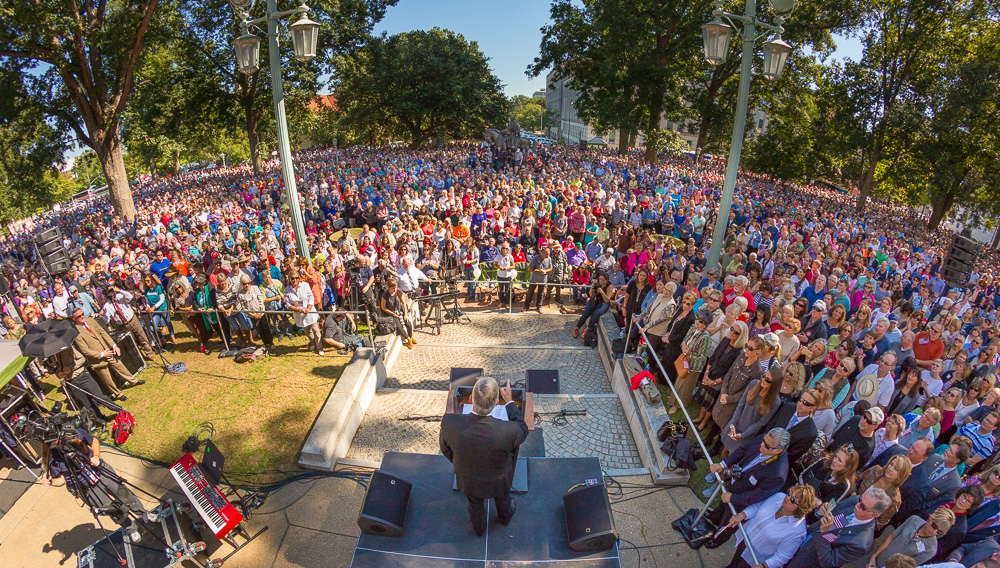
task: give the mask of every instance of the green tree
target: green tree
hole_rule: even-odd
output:
[[[861,177],[859,181],[860,192],[856,207],[859,213],[864,210],[872,193],[883,181],[880,174],[885,171],[883,161],[886,150],[896,143],[888,137],[894,131],[904,137],[910,135],[898,128],[906,111],[904,104],[920,83],[930,76],[939,65],[946,50],[946,33],[953,17],[969,7],[974,0],[876,0],[867,4],[865,18],[857,32],[862,41],[863,53],[859,62],[845,62],[843,73],[839,77],[842,103],[836,120],[853,123],[853,138],[860,138],[855,146],[861,148]]]
[[[632,137],[641,132],[646,140],[646,161],[654,161],[662,141],[661,121],[666,116],[679,114],[684,107],[680,89],[694,73],[701,42],[700,27],[711,10],[709,0],[585,0],[581,3],[570,0],[554,0],[550,10],[552,22],[543,28],[540,54],[527,69],[528,76],[536,77],[551,69],[555,79],[565,79],[579,94],[576,105],[579,116],[599,131],[620,130],[619,152],[625,152]]]
[[[435,28],[428,31],[416,31],[375,39],[351,58],[345,58],[334,82],[338,103],[342,109],[344,122],[364,139],[374,141],[408,137],[412,149],[437,136],[460,138],[477,137],[488,127],[504,123],[509,103],[502,93],[500,80],[491,72],[488,59],[480,51],[476,42],[469,42],[461,35],[451,31]]]
[[[120,133],[121,120],[133,87],[134,72],[141,58],[142,48],[149,32],[154,34],[160,23],[154,20],[160,0],[115,0],[96,2],[60,2],[53,0],[0,0],[0,14],[4,23],[0,30],[0,58],[26,62],[24,70],[42,75],[32,90],[33,101],[42,108],[47,116],[56,118],[74,133],[81,144],[93,150],[100,160],[109,184],[110,198],[117,214],[128,220],[134,219],[135,211],[123,160]]]
[[[99,160],[94,152],[90,150],[86,150],[74,159],[70,172],[75,178],[77,186],[77,191],[81,191],[92,188],[98,188],[107,185]]]
[[[887,132],[879,178],[881,191],[915,204],[929,203],[932,208],[928,227],[934,230],[956,205],[961,205],[965,213],[975,221],[996,216],[1000,210],[1000,136],[996,127],[1000,114],[1000,21],[985,17],[979,6],[969,4],[964,11],[953,13],[946,35],[950,40],[941,45],[940,62],[911,89]]]
[[[8,59],[0,63],[0,84],[4,84],[4,94],[0,99],[0,222],[4,223],[33,214],[40,208],[49,206],[67,198],[57,166],[68,146],[68,137],[46,118],[40,108],[31,100],[25,80],[27,76],[18,62]]]
[[[208,85],[215,89],[212,98],[229,107],[226,111],[239,116],[246,135],[251,161],[257,174],[263,170],[263,156],[267,147],[275,146],[273,107],[270,86],[268,42],[262,33],[256,32],[261,38],[261,69],[249,75],[236,71],[232,40],[241,34],[234,12],[228,3],[215,0],[191,0],[180,5],[185,26],[179,34],[188,51],[186,58],[205,73],[216,77]],[[395,5],[398,0],[316,0],[309,3],[310,11],[309,17],[321,24],[317,59],[304,64],[291,57],[289,42],[282,43],[289,53],[282,53],[282,73],[291,140],[306,137],[306,130],[296,131],[292,128],[309,123],[307,106],[319,90],[320,73],[332,74],[342,59],[368,43],[373,26],[383,18],[387,7]],[[252,15],[260,15],[259,8]]]
[[[557,118],[553,112],[545,108],[545,103],[543,99],[537,99],[523,95],[517,95],[512,98],[510,103],[511,113],[522,129],[529,130],[541,129],[545,125],[550,125],[554,124]]]

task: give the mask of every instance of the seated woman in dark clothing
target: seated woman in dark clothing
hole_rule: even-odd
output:
[[[834,500],[841,502],[851,491],[859,464],[859,454],[852,446],[846,445],[839,448],[825,459],[814,463],[799,476],[800,483],[812,486],[816,491],[817,498],[824,503]]]

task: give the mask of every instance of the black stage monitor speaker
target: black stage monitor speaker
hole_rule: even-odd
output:
[[[377,470],[372,474],[358,520],[358,524],[363,533],[377,536],[398,537],[402,535],[404,528],[404,523],[412,484],[395,476]]]
[[[586,485],[574,488],[563,496],[569,546],[573,551],[582,552],[599,551],[611,549],[618,539],[615,530],[610,504],[605,485],[600,483],[592,485]]]
[[[546,370],[530,369],[526,371],[526,391],[538,394],[559,394],[559,370]]]
[[[44,243],[37,243],[38,253],[44,257],[58,251],[64,252],[63,243],[58,238]]]
[[[450,386],[474,386],[477,380],[484,374],[484,370],[481,368],[450,368]]]
[[[121,352],[120,360],[129,372],[134,376],[147,367],[145,361],[130,330],[113,330],[109,333],[115,341]]]

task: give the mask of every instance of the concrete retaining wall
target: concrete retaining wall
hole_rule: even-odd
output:
[[[308,470],[333,471],[338,459],[346,456],[356,433],[378,388],[382,387],[402,348],[402,340],[394,334],[390,336],[375,337],[375,342],[386,341],[386,353],[383,365],[376,361],[375,348],[358,348],[337,382],[320,412],[304,444],[298,464]]]
[[[659,485],[686,485],[690,476],[686,469],[671,471],[667,468],[664,455],[659,448],[660,444],[656,437],[657,430],[669,417],[663,404],[650,405],[640,391],[631,389],[621,360],[613,357],[611,346],[612,341],[620,336],[620,330],[615,324],[612,314],[604,314],[598,327],[598,352],[612,385],[614,392],[618,395],[644,467],[649,469],[653,483]]]

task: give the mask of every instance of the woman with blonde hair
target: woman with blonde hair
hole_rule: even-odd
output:
[[[799,351],[801,344],[797,335],[801,330],[801,321],[793,317],[788,320],[786,327],[775,332],[778,337],[781,355],[778,360],[783,363],[787,361]]]
[[[862,340],[872,325],[871,316],[871,309],[867,306],[863,306],[858,309],[851,321],[855,327],[855,331],[851,338],[858,342]]]
[[[792,362],[783,366],[784,376],[778,395],[782,403],[791,402],[797,402],[804,388],[805,374],[805,368],[800,362]]]
[[[760,380],[750,384],[739,403],[732,418],[722,432],[722,441],[727,451],[726,455],[734,451],[747,441],[757,436],[763,427],[780,406],[777,395],[784,377],[783,371],[780,365],[772,365]]]
[[[733,365],[746,346],[749,336],[747,326],[744,322],[736,322],[729,330],[728,339],[720,343],[713,352],[707,361],[703,378],[691,398],[701,406],[700,412],[695,422],[696,427],[700,430],[705,428],[711,420],[711,411],[719,397],[721,384],[726,374]]]
[[[911,476],[912,464],[905,455],[897,455],[890,458],[885,466],[873,465],[857,475],[857,494],[862,494],[872,487],[883,489],[889,497],[891,502],[890,507],[876,519],[876,526],[877,530],[883,529],[898,510],[901,504],[901,498],[899,487]]]
[[[836,414],[832,407],[832,400],[834,395],[833,384],[827,379],[817,381],[812,388],[816,390],[818,394],[816,410],[813,415],[813,419],[818,429],[825,439],[831,438],[835,429],[837,418]]]
[[[799,476],[799,482],[814,487],[817,493],[817,498],[823,502],[833,501],[838,502],[846,498],[854,486],[856,474],[859,466],[859,454],[850,444],[839,447],[836,451],[827,454],[826,459],[815,462],[805,469]]]

